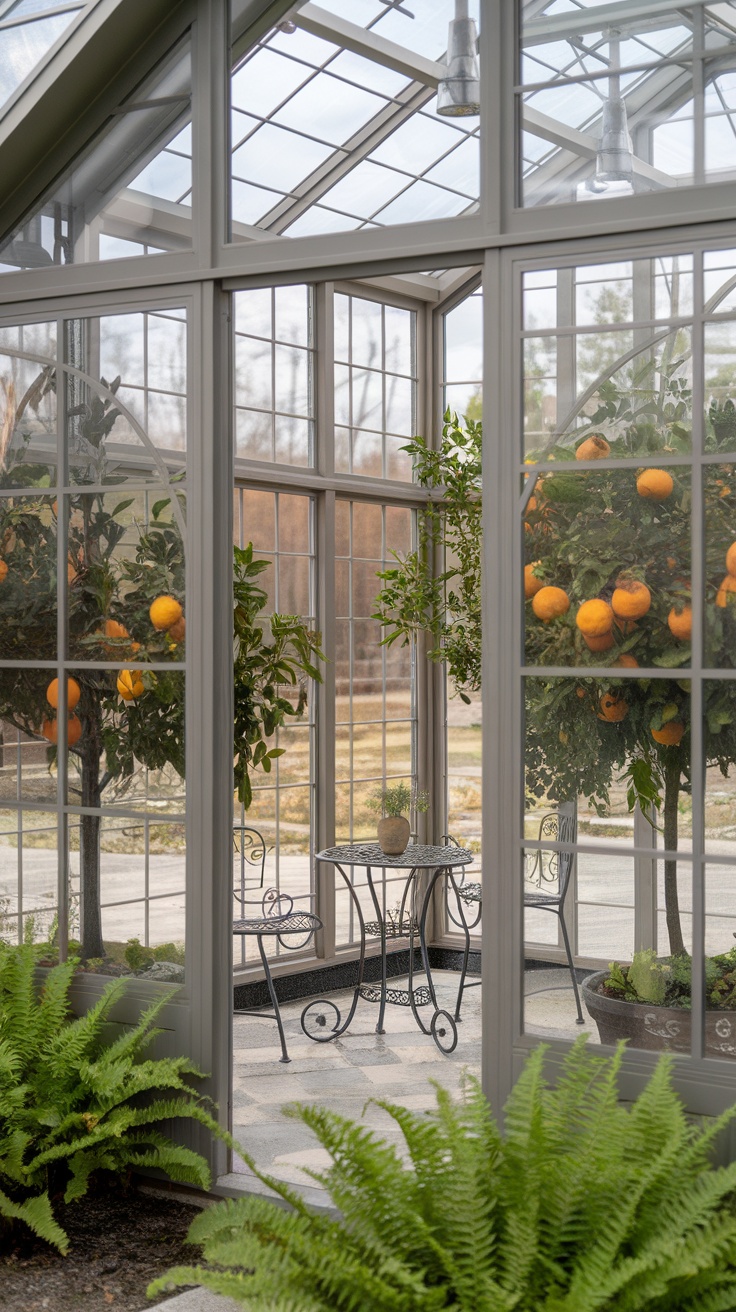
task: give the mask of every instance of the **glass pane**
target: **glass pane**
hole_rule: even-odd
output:
[[[0,660],[55,660],[57,653],[57,566],[58,498],[53,491],[35,496],[0,496]]]
[[[39,0],[29,6],[22,4],[3,11],[2,49],[3,56],[0,68],[0,110],[14,94],[24,81],[34,73],[52,47],[78,15],[84,6],[84,0],[64,6],[64,12],[42,16],[42,10],[56,7],[55,0]],[[35,21],[27,21],[28,17],[36,15]]]
[[[524,582],[527,663],[550,665],[591,665],[675,668],[689,666],[692,619],[690,605],[690,472],[684,468],[631,470],[597,468],[588,472],[559,472],[536,477],[532,496],[524,503]]]
[[[58,884],[57,818],[54,811],[1,809],[0,814],[0,937],[6,942],[17,943],[28,937],[34,943],[49,943],[49,956],[52,960],[58,951]]]
[[[596,5],[569,7],[563,12],[554,0],[548,0],[523,12],[521,32],[521,79],[524,89],[518,93],[520,125],[520,202],[525,206],[591,201],[651,193],[676,186],[731,179],[736,159],[731,118],[733,69],[736,65],[735,10],[732,3],[672,9],[652,15],[644,11],[622,24],[606,25],[596,15]]]
[[[51,190],[40,207],[26,219],[0,251],[0,272],[99,261],[119,257],[190,249],[192,213],[191,82],[191,60],[188,40],[169,55],[162,65],[124,102],[77,162]]]
[[[235,415],[236,455],[249,459],[304,466],[313,463],[314,383],[314,355],[312,346],[313,297],[311,288],[304,285],[235,292]]]
[[[346,362],[335,364],[335,416],[338,426],[335,443],[335,463],[338,471],[409,481],[412,476],[411,460],[400,449],[415,432],[418,382],[416,372],[416,313],[358,297],[339,295],[335,324],[335,358]]]
[[[665,266],[658,260],[555,271],[542,275],[551,285],[539,286],[540,274],[524,274],[524,407],[525,455],[530,461],[640,456],[644,459],[660,452],[689,452],[692,444],[692,346],[690,329],[636,326],[659,311],[672,316],[691,312],[692,282],[691,257],[684,257]],[[559,326],[557,333],[537,331],[538,322],[547,328],[555,317]],[[573,320],[581,327],[579,332],[570,332]]]
[[[233,7],[231,25],[232,58],[231,95],[232,145],[231,180],[231,232],[233,241],[250,241],[253,225],[275,235],[295,236],[425,220],[476,211],[479,193],[479,74],[476,37],[481,5],[471,0],[470,19],[452,39],[450,25],[455,16],[454,0],[437,0],[417,13],[402,6],[400,11],[350,0],[334,0],[329,9],[352,27],[349,51],[329,40],[329,23],[322,38],[307,31],[309,16],[296,9],[286,28],[282,22],[251,48],[246,47],[247,22],[240,6]],[[471,71],[468,79],[449,78],[437,86],[427,72],[426,60],[443,61],[450,41]],[[395,72],[376,49],[374,33],[402,48],[406,71]]]

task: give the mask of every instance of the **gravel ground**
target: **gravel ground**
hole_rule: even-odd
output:
[[[85,1312],[138,1312],[149,1305],[145,1293],[149,1281],[173,1265],[195,1261],[198,1251],[183,1242],[198,1208],[180,1202],[132,1192],[123,1195],[119,1192],[91,1194],[57,1213],[72,1242],[66,1258],[25,1230],[0,1233],[0,1306],[3,1312]]]

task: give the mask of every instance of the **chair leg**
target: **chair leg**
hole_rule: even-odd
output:
[[[263,944],[262,936],[258,933],[257,940],[260,954],[265,973],[266,981],[278,1028],[282,1052],[281,1063],[287,1063],[291,1061],[287,1051],[285,1036],[281,1017],[279,1004]]]
[[[561,908],[557,913],[560,921],[570,974],[575,996],[577,1011],[578,1012],[576,1023],[581,1025],[585,1023],[582,1011],[578,984],[575,972],[567,929],[563,912]]]

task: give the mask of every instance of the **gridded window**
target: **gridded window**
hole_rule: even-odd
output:
[[[314,345],[313,296],[311,287],[299,285],[242,291],[235,294],[235,429],[236,456],[281,464],[307,466],[313,464],[314,436]]]
[[[443,371],[442,375],[443,397],[443,411],[448,409],[462,417],[480,421],[482,408],[483,322],[483,304],[482,291],[480,287],[443,315]]]
[[[387,784],[416,781],[416,715],[413,653],[410,647],[381,646],[382,629],[372,615],[380,582],[376,574],[390,563],[392,550],[406,552],[411,548],[414,532],[413,513],[409,508],[338,500],[336,507],[336,842],[361,841],[375,836],[376,816],[369,807],[370,796]],[[354,941],[358,930],[347,891],[337,889],[337,944]],[[404,879],[391,877],[383,882],[383,897],[389,909],[400,899]],[[367,920],[376,918],[366,886],[361,885],[358,894]]]
[[[690,7],[627,6],[611,25],[602,23],[595,6],[575,0],[561,8],[554,0],[538,5],[523,6],[518,94],[521,126],[521,202],[524,206],[625,196],[695,183],[732,181],[736,175],[736,129],[734,90],[736,83],[736,3],[701,4]]]
[[[122,103],[76,163],[54,184],[37,210],[26,218],[0,250],[0,272],[93,262],[138,255],[192,249],[191,58],[189,40],[184,40],[139,87]],[[6,35],[2,25],[3,4],[0,0],[0,43],[4,56]],[[68,22],[68,12],[52,21]],[[29,24],[17,31],[30,31]],[[3,75],[0,71],[0,100]]]
[[[402,448],[416,432],[417,384],[416,311],[338,292],[335,296],[335,466],[338,471],[405,481],[412,479],[412,461]]]
[[[185,670],[186,666],[185,489],[182,452],[186,449],[187,327],[183,310],[65,320],[60,334],[49,324],[6,327],[0,334],[0,430],[4,434],[0,497],[0,536],[3,546],[0,640],[0,934],[14,940],[26,934],[55,950],[78,947],[88,965],[103,974],[156,967],[156,978],[181,979],[185,944]],[[57,585],[57,561],[66,562],[61,587]]]
[[[479,192],[479,119],[472,106],[470,116],[444,117],[437,113],[437,91],[455,0],[437,0],[410,8],[386,3],[356,4],[356,0],[335,0],[327,7],[349,30],[349,50],[336,44],[331,19],[313,7],[296,7],[290,17],[252,48],[242,52],[240,36],[245,27],[241,4],[233,5],[232,27],[233,71],[231,82],[231,199],[233,240],[248,240],[253,225],[272,233],[293,236],[388,225],[457,215],[476,209]],[[470,14],[477,20],[480,6],[471,0]]]
[[[270,775],[257,770],[253,775],[253,801],[247,815],[236,802],[234,856],[234,905],[236,917],[241,919],[240,898],[243,891],[247,900],[258,902],[266,888],[273,887],[293,898],[298,909],[309,910],[313,902],[312,865],[315,785],[314,746],[316,711],[316,688],[309,685],[305,710],[278,730],[273,745],[285,749],[283,756],[275,758]],[[259,577],[259,583],[268,593],[267,617],[274,613],[299,614],[312,628],[316,628],[314,530],[313,526],[314,504],[310,496],[240,487],[235,490],[235,542],[242,547],[252,542],[256,556],[269,562],[270,568]],[[240,826],[252,827],[262,839],[266,852],[263,888],[260,887],[260,866],[249,858],[259,854],[258,840],[247,834],[245,845],[240,838]],[[242,939],[235,947],[236,963],[258,958],[254,940]],[[275,938],[265,941],[266,949],[278,956],[284,951]],[[284,688],[284,695],[295,701],[300,692]],[[244,914],[257,915],[258,908],[251,906]]]

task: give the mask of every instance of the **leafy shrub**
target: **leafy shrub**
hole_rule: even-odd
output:
[[[603,990],[630,1001],[687,1009],[691,1008],[692,958],[686,953],[658,959],[653,949],[647,949],[634,954],[631,965],[625,967],[616,962],[610,963],[608,975],[603,982]],[[730,1010],[736,1008],[736,947],[727,952],[705,959],[705,975],[707,1004],[710,1009]]]
[[[161,1122],[185,1116],[217,1129],[191,1082],[202,1075],[186,1058],[143,1059],[144,1050],[158,1033],[154,1021],[170,994],[148,1007],[136,1025],[110,1041],[109,1014],[126,989],[126,980],[115,980],[81,1018],[72,1015],[68,993],[78,962],[74,959],[50,968],[39,988],[37,966],[40,950],[29,944],[13,948],[0,942],[0,1218],[21,1221],[64,1253],[69,1243],[52,1210],[51,1197],[61,1193],[66,1203],[85,1195],[91,1174],[101,1169],[118,1173],[128,1168],[161,1168],[173,1179],[209,1187],[208,1165],[199,1154],[175,1144],[157,1128]]]
[[[200,1284],[268,1312],[429,1312],[595,1312],[725,1312],[736,1308],[736,1218],[729,1200],[736,1186],[736,1164],[717,1170],[708,1165],[712,1144],[734,1113],[729,1112],[703,1130],[690,1124],[671,1086],[671,1061],[663,1056],[647,1087],[632,1106],[618,1103],[617,1080],[623,1049],[610,1061],[587,1053],[583,1042],[573,1046],[556,1089],[550,1090],[543,1079],[544,1047],[534,1050],[509,1100],[503,1137],[475,1080],[466,1080],[464,1100],[457,1104],[437,1085],[437,1107],[430,1116],[380,1101],[402,1131],[413,1169],[409,1169],[397,1151],[364,1127],[320,1108],[300,1107],[292,1112],[310,1126],[333,1159],[329,1170],[309,1173],[327,1188],[340,1215],[312,1214],[297,1192],[252,1168],[293,1210],[256,1197],[230,1200],[199,1215],[190,1229],[190,1242],[202,1244],[208,1266],[175,1269],[149,1287],[150,1297],[178,1284]]]

